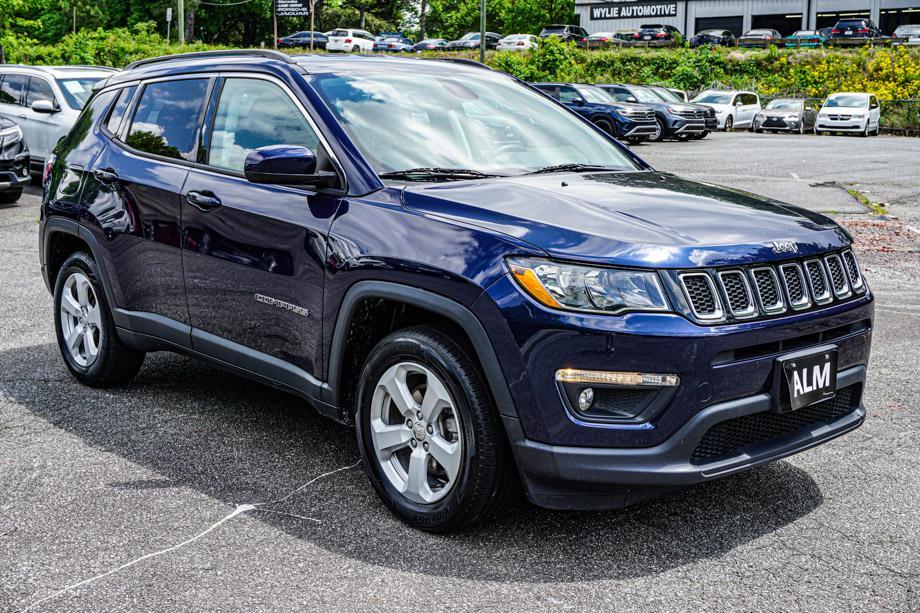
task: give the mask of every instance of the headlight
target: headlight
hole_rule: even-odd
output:
[[[861,112],[856,112],[852,113],[852,115],[853,118],[863,118],[865,115],[865,113]]]
[[[11,127],[0,131],[0,149],[1,149],[21,140],[23,136],[23,134],[18,124]]]
[[[755,116],[755,120],[759,121],[763,121],[765,119],[765,115],[763,113],[759,113]]]
[[[666,311],[669,307],[656,272],[648,271],[591,267],[560,263],[534,258],[509,258],[508,265],[513,276],[528,294],[542,304],[548,307],[614,314],[628,310],[657,311]]]

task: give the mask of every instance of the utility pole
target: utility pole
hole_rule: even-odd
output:
[[[481,10],[480,27],[480,62],[485,63],[486,41],[486,0],[481,0],[480,3]]]
[[[72,30],[75,35],[76,32],[76,17],[77,9],[75,4],[73,7],[73,25]]]
[[[272,0],[273,24],[273,48],[277,50],[278,46],[278,37],[277,14],[277,0]]]
[[[177,16],[178,41],[181,46],[186,43],[185,34],[185,0],[178,0]]]
[[[314,17],[314,13],[316,0],[310,0],[310,49],[312,53],[314,49],[314,28],[315,24]]]

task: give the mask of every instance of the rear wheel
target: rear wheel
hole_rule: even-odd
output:
[[[461,529],[487,519],[503,506],[513,491],[514,473],[510,450],[483,377],[467,349],[448,335],[434,328],[418,327],[395,332],[381,341],[367,359],[360,379],[356,425],[358,444],[366,472],[375,490],[390,510],[411,526],[434,532],[446,532]]]
[[[361,46],[356,45],[352,47],[352,52],[355,53],[359,52],[361,50],[360,47]]]
[[[0,204],[11,204],[17,202],[23,193],[23,189],[21,187],[4,191],[0,191]]]
[[[127,382],[135,376],[141,367],[146,354],[131,349],[124,345],[118,337],[101,282],[97,264],[87,253],[77,252],[65,261],[57,277],[54,295],[56,334],[60,350],[68,368],[75,378],[87,385],[95,387],[107,387]]]

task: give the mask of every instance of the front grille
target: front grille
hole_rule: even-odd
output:
[[[766,444],[796,433],[804,429],[832,422],[845,416],[857,409],[861,384],[855,384],[838,390],[834,398],[791,412],[780,414],[769,411],[757,413],[723,421],[712,426],[701,439],[690,458],[692,464],[704,464],[725,457],[730,457],[744,451],[749,446]]]
[[[702,110],[683,110],[676,113],[680,117],[691,119],[701,119],[705,118],[706,112]]]
[[[708,274],[704,273],[691,273],[682,275],[681,280],[692,310],[698,319],[718,319],[722,318],[722,312],[714,286]]]
[[[835,114],[830,114],[829,113],[828,118],[832,120],[836,120],[847,121],[851,119],[851,115]]]
[[[629,114],[625,116],[635,121],[654,121],[655,117],[654,111],[633,111]]]
[[[841,254],[832,253],[823,257],[800,261],[789,261],[776,265],[761,265],[721,270],[679,271],[676,275],[691,315],[696,319],[708,322],[724,322],[751,317],[780,315],[790,308],[797,311],[848,299],[855,294],[864,294],[866,290],[855,256],[849,249]]]

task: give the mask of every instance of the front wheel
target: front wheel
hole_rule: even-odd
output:
[[[411,526],[433,532],[447,532],[461,529],[488,519],[504,505],[513,490],[514,472],[508,444],[485,382],[469,350],[447,334],[431,327],[418,327],[398,331],[383,339],[373,350],[365,363],[359,383],[356,422],[357,440],[364,467],[373,487],[390,510]]]
[[[58,344],[66,365],[74,377],[84,384],[94,387],[107,387],[127,382],[137,374],[146,354],[131,349],[124,345],[118,337],[106,298],[97,264],[88,253],[76,252],[65,261],[57,276],[54,293],[54,302],[56,333]]]
[[[870,134],[869,123],[870,123],[868,119],[867,120],[864,129],[860,134],[861,137],[868,137]]]
[[[644,137],[632,136],[633,137],[628,137],[627,140],[628,144],[634,146],[642,143],[645,139]]]
[[[725,120],[724,129],[727,132],[731,132],[733,128],[734,122],[733,116],[729,115]]]
[[[4,191],[0,191],[0,204],[11,204],[17,202],[20,198],[24,190],[20,187]]]
[[[656,118],[656,131],[650,136],[649,140],[653,142],[659,142],[663,140],[665,132],[665,128],[664,123],[661,119]]]
[[[610,121],[602,118],[594,119],[593,123],[607,134],[614,135],[614,130],[613,126]]]

